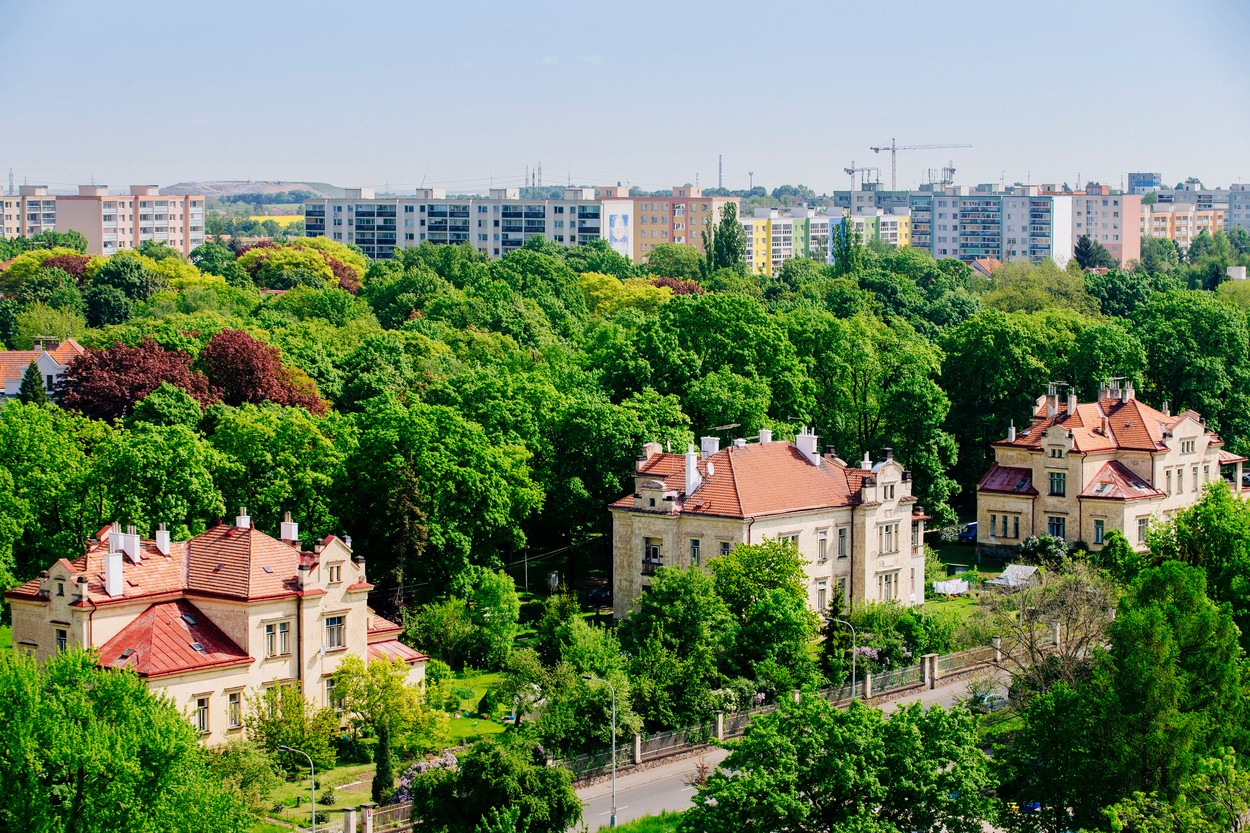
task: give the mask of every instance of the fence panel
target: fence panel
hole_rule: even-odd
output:
[[[611,772],[612,754],[610,750],[605,752],[581,756],[561,761],[558,764],[571,771],[575,778],[581,778]],[[623,768],[632,764],[632,750],[628,744],[623,747],[618,744],[616,761],[618,769]]]
[[[976,665],[992,662],[994,651],[992,647],[981,647],[938,657],[937,668],[939,675],[942,675]]]
[[[641,743],[641,759],[645,761],[671,754],[679,748],[696,746],[706,743],[710,738],[712,734],[708,727],[698,726],[693,726],[682,729],[654,734]]]
[[[885,693],[892,690],[913,685],[923,681],[923,674],[920,666],[916,665],[877,674],[873,676],[873,694]]]
[[[411,829],[411,823],[412,803],[402,803],[378,808],[373,811],[373,833],[392,833]]]

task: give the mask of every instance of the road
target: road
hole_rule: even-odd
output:
[[[708,748],[700,755],[685,757],[649,769],[617,775],[617,823],[621,824],[641,817],[658,814],[662,811],[679,811],[690,807],[694,788],[688,784],[701,761],[715,768],[729,753],[721,748]],[[929,690],[908,692],[897,699],[878,704],[887,713],[907,704],[919,701],[926,706],[939,705],[949,708],[966,695],[967,677]],[[608,827],[611,805],[611,782],[607,780],[576,790],[584,805],[584,818],[588,829],[594,831]]]

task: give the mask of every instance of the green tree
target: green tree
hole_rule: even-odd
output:
[[[1095,398],[1105,381],[1113,377],[1127,377],[1137,383],[1141,381],[1145,368],[1145,353],[1139,339],[1117,320],[1106,320],[1084,327],[1077,335],[1070,362],[1070,368],[1065,376],[1073,385],[1084,402]]]
[[[241,738],[234,738],[225,744],[207,748],[206,753],[207,769],[222,785],[240,796],[254,817],[260,817],[273,805],[265,799],[279,785],[280,779],[273,761],[261,748],[251,741]]]
[[[1104,268],[1111,269],[1119,266],[1118,262],[1102,243],[1086,235],[1081,235],[1074,246],[1073,257],[1082,269]]]
[[[698,281],[703,273],[704,258],[696,247],[685,244],[665,243],[654,246],[649,252],[645,269],[650,275]]]
[[[518,831],[524,824],[529,833],[563,833],[580,822],[582,813],[580,800],[573,789],[571,772],[561,767],[549,767],[537,761],[533,745],[518,741],[510,744],[491,741],[480,741],[460,755],[456,769],[434,768],[413,778],[413,815],[422,819],[423,826],[435,833],[457,833],[474,829],[496,809],[518,808]]]
[[[106,285],[96,285],[89,288],[83,295],[86,321],[89,326],[96,328],[117,324],[122,324],[131,319],[134,313],[134,302],[118,287]]]
[[[43,376],[40,371],[37,363],[32,361],[27,367],[23,374],[18,393],[18,400],[26,404],[37,405],[45,405],[49,400],[44,384]]]
[[[182,425],[193,431],[197,431],[204,415],[204,407],[184,390],[163,381],[157,388],[135,404],[131,415],[126,422],[131,427],[138,423],[144,423],[161,426]],[[253,505],[244,500],[240,505]]]
[[[143,258],[131,252],[118,252],[97,269],[92,278],[93,286],[111,286],[121,291],[129,299],[136,302],[147,301],[155,294],[168,286],[166,280],[148,268]],[[145,260],[147,264],[151,264],[152,260]]]
[[[749,611],[754,603],[764,598],[770,591],[779,590],[796,599],[807,601],[806,586],[807,578],[802,559],[794,543],[784,539],[767,539],[758,544],[740,544],[732,548],[729,553],[710,560],[709,565],[713,575],[715,590],[730,611],[741,617]]]
[[[1139,792],[1109,808],[1106,812],[1115,833],[1222,833],[1237,833],[1250,829],[1250,774],[1238,761],[1234,751],[1227,749],[1220,756],[1208,758],[1200,762],[1197,772],[1182,783],[1177,797],[1173,800],[1162,799],[1157,793],[1146,794]]]
[[[193,830],[209,833],[244,830],[252,820],[242,798],[209,771],[194,728],[170,701],[153,695],[137,675],[99,667],[95,653],[73,651],[55,656],[40,664],[27,652],[0,651],[0,744],[6,751],[0,758],[0,774],[7,791],[0,808],[1,829],[42,831]]]
[[[40,302],[34,302],[18,313],[15,318],[12,340],[14,349],[25,350],[33,349],[35,339],[48,337],[63,340],[70,338],[80,339],[86,332],[86,323],[81,315],[77,311],[56,309]]]
[[[715,225],[709,225],[702,233],[703,248],[706,254],[705,274],[710,275],[722,269],[731,270],[739,274],[746,274],[746,236],[744,228],[738,218],[737,203],[729,202],[722,207],[720,221]]]
[[[287,773],[297,772],[306,763],[304,757],[281,752],[278,747],[285,746],[302,750],[310,756],[315,766],[323,772],[334,766],[336,755],[333,740],[339,729],[339,718],[331,708],[319,708],[304,698],[296,684],[273,685],[248,696],[244,724],[249,739],[257,743],[276,759]]]
[[[423,646],[424,650],[446,663],[453,669],[460,670],[470,661],[477,636],[466,598],[454,596],[443,600],[422,605],[414,612],[405,611],[405,641],[413,645]]]
[[[948,712],[936,706],[926,712],[918,703],[902,708],[886,720],[882,712],[855,702],[844,712],[819,697],[804,697],[799,704],[784,699],[777,711],[754,719],[742,740],[732,744],[730,755],[698,790],[693,807],[683,815],[679,828],[690,833],[729,833],[733,831],[856,831],[860,833],[903,833],[907,831],[974,833],[991,817],[992,807],[984,793],[992,784],[977,738],[975,724],[967,712]]]

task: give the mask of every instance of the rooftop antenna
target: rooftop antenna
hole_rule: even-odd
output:
[[[543,185],[542,176],[542,165],[541,160],[538,164],[537,173],[537,185],[540,189]]]
[[[9,172],[9,176],[8,195],[15,195],[14,172],[12,167],[10,167]]]
[[[718,154],[718,189],[723,188],[723,154]]]
[[[749,189],[753,191],[753,171],[748,171],[749,181]]]

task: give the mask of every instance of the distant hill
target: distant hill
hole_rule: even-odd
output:
[[[333,198],[344,197],[344,188],[320,182],[278,181],[204,181],[200,182],[182,182],[159,189],[162,195],[177,195],[202,194],[209,198],[232,195],[272,193],[296,190],[305,190],[317,193],[324,197]]]

